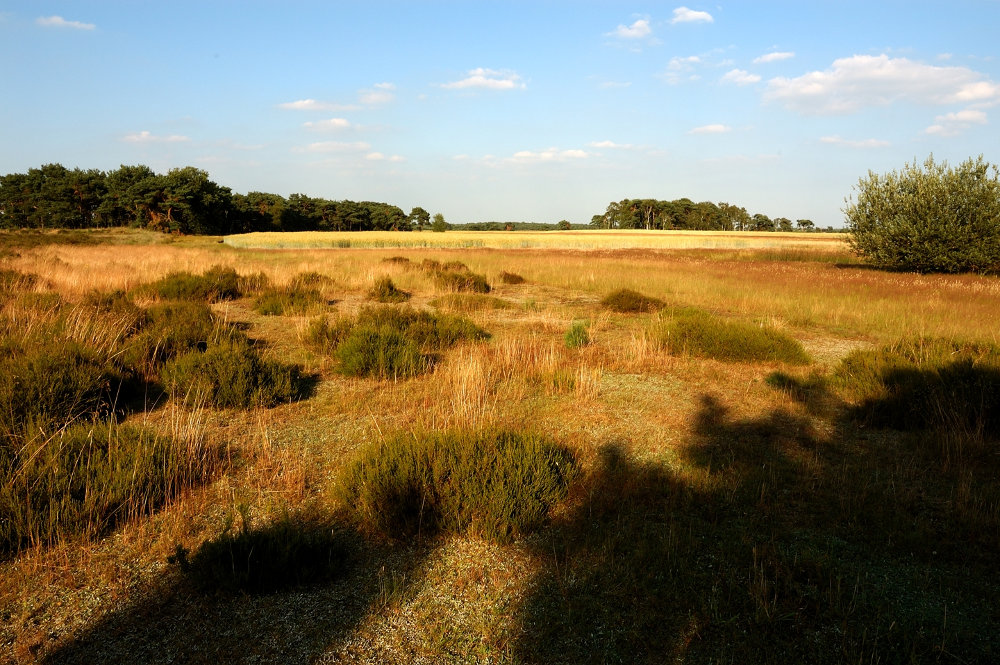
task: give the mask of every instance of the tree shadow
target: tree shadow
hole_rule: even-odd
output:
[[[367,541],[331,516],[283,516],[274,522],[208,541],[192,554],[179,549],[170,566],[142,592],[140,598],[102,618],[87,630],[40,659],[45,663],[143,662],[150,663],[309,663],[354,632],[362,619],[400,595],[427,555],[426,548],[390,547]]]
[[[808,409],[777,409],[759,418],[734,419],[720,399],[706,394],[693,423],[693,436],[680,453],[680,464],[630,459],[620,442],[606,444],[594,469],[584,479],[577,509],[540,538],[537,548],[545,563],[534,593],[522,609],[517,659],[531,663],[778,662],[909,662],[957,659],[961,662],[994,662],[1000,655],[1000,614],[994,600],[1000,589],[995,553],[1000,550],[1000,505],[996,469],[969,476],[942,473],[923,437],[865,428],[822,385],[787,377],[779,388]],[[832,419],[816,419],[815,413],[832,414]]]

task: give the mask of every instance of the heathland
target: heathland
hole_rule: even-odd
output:
[[[1000,454],[1000,281],[996,276],[916,274],[870,270],[837,234],[625,232],[260,234],[192,238],[137,231],[0,233],[0,660],[15,662],[454,662],[537,663],[674,662],[996,662],[1000,657]]]

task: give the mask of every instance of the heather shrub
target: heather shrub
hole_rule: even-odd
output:
[[[304,314],[325,304],[325,300],[317,289],[311,287],[298,285],[282,289],[267,289],[255,298],[253,306],[254,310],[264,315],[275,315],[273,316]]]
[[[143,291],[162,300],[185,300],[207,302],[214,302],[234,299],[241,296],[239,276],[234,269],[217,266],[210,269],[200,276],[186,271],[174,272],[158,280],[143,287]]]
[[[747,362],[784,362],[792,364],[807,364],[809,359],[800,343],[771,327],[723,319],[697,309],[680,309],[659,329],[659,338],[671,354],[688,354],[728,361]]]
[[[504,284],[515,285],[525,283],[525,278],[516,273],[505,271],[501,271],[498,276],[499,281]]]
[[[489,293],[491,288],[485,277],[479,274],[464,271],[443,270],[432,273],[436,285],[443,290],[458,292]]]
[[[554,505],[564,498],[577,468],[570,450],[540,435],[500,431],[449,431],[416,436],[406,434],[373,443],[362,449],[341,476],[338,488],[341,499],[360,527],[396,540],[422,535],[471,533],[496,542],[507,542],[536,530],[544,523]]]
[[[644,295],[629,289],[620,289],[609,294],[602,299],[601,304],[606,308],[619,313],[635,313],[656,311],[664,307],[665,303],[661,300]]]
[[[368,292],[367,296],[370,300],[374,300],[381,303],[399,303],[404,302],[410,299],[411,294],[405,291],[398,289],[391,279],[387,276],[379,278]]]
[[[429,301],[430,305],[437,308],[465,312],[515,309],[515,305],[509,301],[492,296],[476,293],[449,293]]]

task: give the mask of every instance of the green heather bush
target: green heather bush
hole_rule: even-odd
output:
[[[200,276],[184,271],[171,273],[157,281],[146,285],[143,290],[162,300],[185,300],[207,302],[215,302],[235,299],[241,296],[239,276],[234,269],[217,266],[210,269]]]
[[[441,289],[458,292],[489,293],[491,288],[485,277],[479,274],[462,271],[442,270],[433,273],[433,277],[436,284]]]
[[[589,345],[591,340],[588,332],[589,325],[587,321],[574,321],[564,337],[564,341],[567,348],[577,348]]]
[[[350,552],[343,538],[336,534],[327,520],[301,513],[296,515],[286,514],[268,525],[253,526],[245,513],[240,528],[234,529],[231,523],[220,536],[203,543],[193,555],[179,545],[170,561],[179,565],[182,572],[203,592],[215,592],[267,594],[295,587],[326,582],[341,575],[346,568]]]
[[[514,309],[515,305],[507,300],[483,294],[473,293],[450,293],[434,299],[428,303],[432,306],[440,309],[446,309],[464,312],[491,310],[501,310]]]
[[[208,403],[218,407],[250,408],[256,406],[271,407],[303,397],[305,389],[298,366],[264,360],[253,347],[241,340],[225,340],[209,346],[205,352],[195,351],[178,357],[166,364],[163,371],[164,379],[172,394],[186,397],[193,400],[204,398]]]
[[[680,309],[659,330],[660,339],[672,354],[688,354],[728,361],[747,362],[784,362],[794,364],[806,364],[810,360],[799,342],[770,327],[734,321],[728,321],[696,309]]]
[[[619,313],[633,313],[657,311],[665,306],[664,302],[658,299],[646,296],[635,291],[627,289],[620,289],[609,294],[602,299],[601,304],[606,308]]]
[[[102,535],[124,520],[153,511],[186,487],[201,480],[212,471],[213,458],[204,448],[180,443],[142,428],[99,422],[78,424],[44,436],[33,436],[19,446],[15,453],[0,460],[0,551],[13,551],[30,544],[50,544],[67,537]]]
[[[154,304],[146,309],[143,323],[138,332],[127,341],[122,357],[125,362],[150,378],[157,376],[161,365],[165,362],[194,349],[207,348],[209,342],[221,336],[237,335],[235,330],[226,329],[216,324],[215,318],[208,306],[202,302],[178,301]]]
[[[524,283],[526,280],[520,275],[516,273],[505,271],[500,271],[498,278],[502,284],[515,285]]]
[[[268,289],[271,285],[271,281],[267,274],[263,272],[259,272],[246,275],[240,275],[238,281],[238,286],[239,292],[243,295],[258,294]]]
[[[381,378],[408,378],[424,372],[433,364],[435,352],[445,349],[462,340],[480,340],[488,337],[487,333],[468,320],[460,317],[436,315],[406,307],[383,306],[362,309],[348,332],[338,327],[335,335],[342,338],[334,354],[340,362],[342,372],[351,376],[371,376]],[[316,329],[309,332],[318,336],[331,334],[328,326],[324,331],[323,324],[316,324]]]
[[[322,353],[332,354],[341,343],[346,339],[354,325],[352,320],[340,317],[334,319],[332,323],[328,316],[324,315],[315,318],[310,321],[305,333],[304,342],[309,346]]]
[[[411,293],[398,289],[389,276],[385,276],[378,279],[368,292],[367,296],[370,300],[374,300],[381,303],[400,303],[410,299]]]
[[[325,300],[317,289],[305,286],[293,286],[285,289],[269,289],[257,296],[254,302],[254,310],[264,315],[273,315],[277,316],[286,315],[304,314],[308,311],[324,304]]]
[[[490,540],[503,543],[532,532],[543,524],[553,506],[565,497],[577,469],[570,450],[540,435],[498,431],[476,432],[450,431],[417,436],[406,434],[365,446],[343,473],[338,488],[341,499],[360,527],[394,539],[439,533],[458,534],[471,533]]]
[[[315,271],[306,271],[297,274],[291,281],[292,288],[317,288],[331,284],[334,281],[328,276]]]
[[[1000,439],[1000,347],[991,344],[963,343],[940,339],[917,339],[897,343],[880,349],[854,351],[843,360],[833,374],[833,383],[855,402],[854,416],[866,424],[904,430],[921,430],[958,435],[977,441]]]

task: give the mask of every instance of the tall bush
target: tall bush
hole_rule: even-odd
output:
[[[931,155],[921,167],[915,161],[901,170],[882,175],[871,172],[859,181],[856,201],[849,199],[845,211],[852,249],[871,263],[881,267],[922,272],[987,272],[1000,270],[1000,184],[997,167],[985,162],[982,157],[967,160],[956,168],[949,167],[946,162],[936,163]]]

